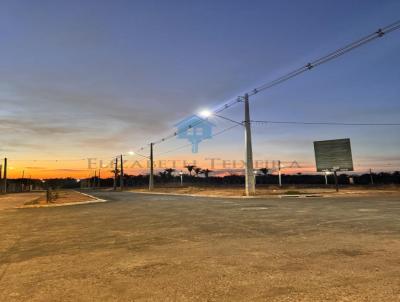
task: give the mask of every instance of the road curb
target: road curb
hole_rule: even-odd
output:
[[[199,197],[212,198],[217,198],[238,199],[255,199],[276,198],[309,198],[322,197],[326,197],[326,195],[318,194],[302,194],[292,195],[288,194],[274,195],[267,195],[245,196],[232,196],[210,195],[205,195],[189,194],[175,193],[153,192],[144,192],[128,191],[124,191],[126,192],[140,194],[156,195],[177,196]]]
[[[210,195],[206,195],[186,194],[174,193],[154,192],[146,192],[128,191],[124,191],[126,192],[139,194],[158,195],[177,196],[199,197],[212,198],[222,198],[241,199],[247,199],[258,198],[261,196],[230,196]]]

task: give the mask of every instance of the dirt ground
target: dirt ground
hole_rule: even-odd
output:
[[[369,195],[386,193],[384,194],[398,194],[400,191],[400,186],[393,185],[381,186],[341,186],[338,194],[334,186],[315,186],[293,185],[286,185],[282,187],[274,185],[257,185],[256,192],[256,196],[266,196],[289,195],[304,195],[308,194],[325,195],[367,194]],[[181,186],[175,186],[159,185],[154,188],[153,192],[160,193],[186,194],[203,196],[207,195],[218,196],[245,196],[243,186]],[[148,187],[142,187],[140,188],[129,188],[129,191],[136,192],[148,192]]]
[[[17,207],[23,206],[27,203],[32,203],[30,204],[41,202],[39,201],[45,197],[44,193],[40,192],[33,192],[31,193],[26,193],[4,194],[0,194],[0,210]]]
[[[56,195],[56,197],[52,202],[48,203],[46,197],[46,191],[41,191],[25,193],[14,193],[4,194],[0,195],[0,210],[8,209],[9,208],[22,207],[39,206],[44,205],[61,204],[79,202],[93,200],[93,198],[91,197],[72,190],[56,190],[58,191],[53,191],[53,195]]]
[[[316,198],[274,198],[236,199],[141,194],[128,192],[91,192],[98,197],[108,199],[107,203],[86,204],[81,206],[6,210],[0,212],[0,301],[173,301],[396,301],[400,301],[400,195],[361,196]]]

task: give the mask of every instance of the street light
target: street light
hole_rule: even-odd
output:
[[[183,174],[184,174],[181,170],[179,173],[181,182],[181,186],[183,186]]]
[[[331,175],[333,173],[329,171],[324,171],[325,180],[325,184],[328,185],[328,175]]]
[[[147,159],[151,159],[149,158],[151,157],[143,155],[135,152],[133,151],[129,151],[128,154],[132,156],[139,156]]]
[[[211,116],[212,115],[214,114],[209,110],[205,109],[206,110],[203,110],[199,112],[199,116],[203,118],[207,118]]]
[[[233,123],[243,126],[243,123],[239,122],[229,118],[219,115],[208,110],[203,110],[198,113],[198,116],[205,119],[210,117],[213,116],[218,117],[222,119],[224,119]]]
[[[254,182],[256,185],[257,181],[257,176],[260,174],[258,170],[254,170]]]
[[[280,160],[278,160],[278,173],[279,185],[281,188],[282,184],[281,169],[285,167],[286,166],[282,165]]]
[[[255,181],[253,165],[253,156],[252,147],[251,130],[250,109],[249,102],[249,96],[250,95],[246,94],[238,99],[244,102],[244,120],[242,123],[238,122],[226,117],[220,116],[208,110],[202,110],[198,115],[202,118],[207,118],[213,115],[229,121],[233,123],[238,124],[244,126],[245,132],[245,192],[247,196],[255,195]]]
[[[150,161],[150,165],[149,184],[149,189],[150,191],[153,190],[154,186],[154,166],[153,149],[154,143],[151,143],[150,146],[150,156],[146,156],[133,151],[129,151],[128,154],[131,155],[139,156],[147,159]]]

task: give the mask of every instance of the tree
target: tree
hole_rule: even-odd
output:
[[[190,175],[191,177],[193,169],[197,166],[193,165],[188,165],[186,166],[185,165],[185,169],[186,167]]]
[[[210,173],[214,172],[213,171],[208,169],[204,169],[200,172],[203,174],[204,174],[205,178],[208,178]]]
[[[168,174],[167,173],[166,171],[161,171],[163,172],[159,172],[159,175],[162,180],[165,180],[166,179]]]
[[[195,167],[194,170],[197,177],[198,177],[198,176],[202,170],[200,167]]]
[[[172,178],[172,173],[176,171],[176,170],[172,168],[168,168],[163,171],[166,173],[166,174],[168,178]]]

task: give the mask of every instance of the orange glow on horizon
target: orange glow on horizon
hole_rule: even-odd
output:
[[[22,177],[36,179],[59,178],[88,178],[98,174],[101,163],[100,173],[102,178],[108,178],[113,176],[112,170],[114,169],[110,162],[104,165],[103,162],[97,161],[90,163],[86,160],[74,161],[27,161],[19,160],[17,161],[9,160],[7,172],[8,178],[13,179]],[[173,168],[177,172],[182,171],[186,174],[190,173],[183,165],[192,164],[203,169],[208,169],[213,171],[209,176],[223,176],[233,174],[243,174],[243,166],[241,161],[234,162],[233,160],[219,161],[212,166],[209,160],[199,159],[194,160],[186,159],[155,160],[155,174],[167,168]],[[127,160],[124,164],[124,173],[131,175],[145,175],[149,173],[148,164],[147,160],[143,159]],[[303,173],[308,174],[317,173],[315,168],[314,163],[300,162],[298,166],[290,167],[290,163],[286,162],[287,167],[281,169],[281,174],[292,174]],[[270,169],[274,167],[272,162],[268,162],[265,166],[262,162],[257,164],[256,161],[254,166],[255,170],[265,167]],[[356,165],[354,173],[366,173],[367,169]],[[381,165],[369,165],[374,171],[382,171]],[[277,174],[276,166],[273,170],[272,174]]]

